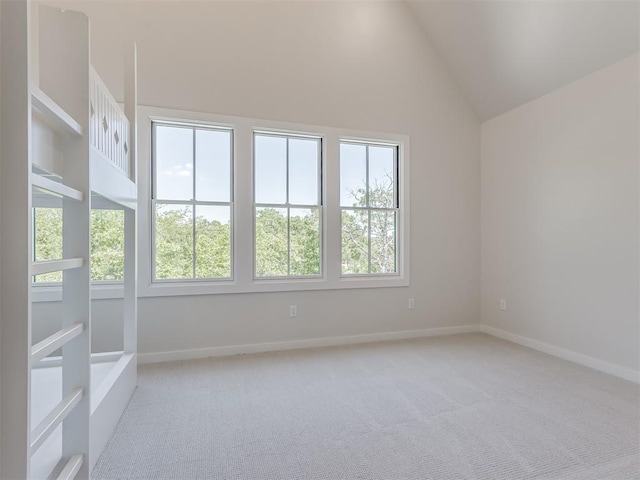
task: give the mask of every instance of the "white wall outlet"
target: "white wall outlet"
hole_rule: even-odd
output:
[[[415,307],[415,302],[414,298],[409,298],[408,301],[408,309],[414,309]]]
[[[500,302],[500,310],[504,310],[503,311],[507,310],[507,303],[505,299],[501,299]]]
[[[297,305],[290,305],[289,310],[290,318],[297,317]]]

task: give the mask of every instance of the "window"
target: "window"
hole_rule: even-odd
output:
[[[410,139],[406,136],[174,110],[154,107],[139,107],[140,124],[138,141],[139,243],[139,295],[158,296],[392,287],[408,287],[410,278],[409,251],[409,170]]]
[[[340,189],[342,252],[342,275],[365,275],[397,274],[397,219],[399,207],[397,181],[397,146],[341,141],[340,146]]]
[[[121,282],[124,278],[124,210],[104,209],[92,209],[91,214],[91,278],[93,282]],[[33,212],[34,227],[33,232],[33,257],[35,261],[57,260],[63,258],[63,238],[62,231],[63,227],[62,208],[58,207],[34,207]],[[33,276],[34,283],[39,285],[56,284],[62,282],[62,271]]]
[[[231,279],[232,272],[232,131],[228,129],[167,123],[153,122],[153,184],[152,197],[153,219],[153,281],[186,279],[199,280]]]
[[[255,278],[320,276],[321,272],[321,140],[316,138],[292,136],[255,132],[254,137],[254,174]]]
[[[92,209],[91,228],[91,277],[94,282],[124,282],[124,240],[125,236],[124,227],[124,210],[118,209]]]
[[[62,208],[50,207],[33,207],[33,261],[45,261],[63,259],[63,238],[62,231],[63,227]],[[58,283],[62,282],[62,272],[53,272],[47,274],[37,275],[32,277],[34,283],[42,284],[51,283]]]

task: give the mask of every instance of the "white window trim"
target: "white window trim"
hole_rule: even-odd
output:
[[[138,110],[138,140],[139,156],[138,190],[139,206],[138,238],[139,252],[138,259],[139,295],[143,297],[214,294],[346,289],[357,288],[403,287],[410,285],[410,230],[409,226],[410,212],[410,140],[409,136],[262,120],[152,107],[140,106]],[[152,257],[151,238],[151,121],[186,122],[230,128],[234,129],[233,214],[233,262],[235,269],[233,280],[152,283],[151,278]],[[307,135],[322,138],[323,213],[321,229],[324,248],[322,259],[322,277],[312,278],[254,279],[253,228],[253,131]],[[341,230],[339,146],[340,140],[351,140],[376,143],[388,143],[398,145],[398,160],[399,170],[398,187],[400,191],[398,229],[398,274],[392,275],[342,276],[341,271]]]
[[[124,298],[124,280],[107,281],[99,280],[92,280],[90,285],[91,299],[96,300],[115,299]],[[62,282],[48,283],[32,283],[31,298],[32,302],[36,303],[55,302],[62,301]],[[98,200],[92,198],[92,208],[103,209],[123,209],[119,205],[112,203],[107,199],[103,197]],[[53,206],[58,206],[58,204],[53,204]]]
[[[167,205],[173,203],[177,205],[187,205],[192,206],[193,238],[192,264],[194,277],[185,278],[173,280],[169,279],[161,279],[156,277],[155,264],[151,261],[151,283],[200,282],[201,280],[195,276],[196,268],[196,259],[195,254],[196,242],[196,213],[198,205],[216,204],[221,205],[228,206],[231,214],[231,252],[232,260],[230,264],[231,269],[230,276],[219,279],[212,278],[205,280],[212,281],[233,281],[234,267],[233,258],[234,206],[234,182],[233,178],[234,158],[233,145],[236,143],[232,143],[231,147],[230,170],[230,190],[229,201],[225,202],[217,202],[201,201],[197,199],[196,191],[197,177],[197,171],[196,148],[194,143],[193,154],[193,160],[194,164],[192,193],[193,197],[191,200],[181,200],[154,198],[151,199],[150,212],[150,218],[153,219],[158,204],[163,205]],[[151,139],[154,122],[158,126],[181,126],[187,128],[191,128],[194,132],[203,126],[201,121],[199,125],[186,122],[172,122],[158,121],[155,117],[150,126],[151,130],[150,135]],[[151,255],[152,261],[156,253],[155,250],[155,243],[156,234],[154,226],[150,225],[151,239],[149,243],[151,250]],[[153,172],[150,168],[150,191],[157,195],[157,182],[157,177],[154,178]],[[233,142],[234,130],[229,128],[212,128],[213,131],[228,131]],[[205,127],[213,127],[210,124]]]
[[[92,283],[91,288],[91,299],[95,300],[114,299],[123,298],[124,294],[124,287],[122,282],[115,282],[103,284],[97,283]],[[62,288],[58,285],[41,285],[32,287],[32,293],[31,300],[36,303],[45,302],[57,302],[62,301]]]
[[[279,204],[273,203],[273,204],[254,202],[252,207],[253,257],[253,275],[254,281],[271,280],[286,280],[297,281],[306,279],[315,280],[322,279],[324,274],[323,267],[324,233],[324,204],[322,178],[323,180],[323,141],[322,137],[296,134],[282,134],[281,132],[254,130],[252,137],[252,145],[255,144],[255,135],[271,135],[286,139],[288,145],[289,139],[296,138],[311,139],[317,141],[319,147],[317,168],[318,180],[317,205],[297,205],[289,203],[289,199],[290,191],[288,171],[290,162],[289,154],[287,149],[287,160],[286,202]],[[320,259],[319,274],[299,275],[266,276],[260,277],[256,275],[257,269],[257,261],[256,236],[257,226],[256,221],[258,208],[277,208],[286,209],[289,216],[291,208],[317,209],[319,213]],[[252,175],[252,187],[254,194],[256,190],[256,180],[255,175]],[[290,272],[291,261],[290,254],[291,252],[289,244],[288,253],[288,269]],[[256,160],[254,151],[252,155],[252,168],[255,168]]]

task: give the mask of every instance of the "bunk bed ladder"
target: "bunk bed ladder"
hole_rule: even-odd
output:
[[[49,434],[62,424],[62,460],[57,472],[64,478],[89,478],[91,394],[91,335],[90,250],[91,201],[89,161],[89,76],[90,72],[88,19],[82,14],[71,11],[62,12],[53,8],[38,8],[38,39],[39,89],[33,89],[32,100],[38,111],[52,119],[51,123],[62,131],[63,143],[62,181],[64,187],[48,184],[35,175],[31,176],[39,188],[48,188],[54,193],[62,196],[63,221],[63,260],[56,267],[63,268],[62,295],[62,328],[43,342],[32,346],[32,360],[59,345],[62,352],[62,384],[63,398],[57,405],[31,433],[31,449],[37,449],[40,434]]]
[[[30,397],[31,375],[29,352],[31,337],[31,278],[29,268],[32,252],[28,239],[33,231],[30,220],[31,208],[31,186],[29,181],[31,165],[30,132],[31,124],[31,103],[29,85],[29,4],[25,1],[0,2],[0,44],[1,52],[0,85],[2,98],[0,140],[2,167],[0,194],[1,219],[0,280],[1,293],[0,302],[0,376],[2,380],[0,392],[0,479],[30,479],[29,465],[30,461]]]
[[[31,6],[29,0],[19,0],[11,2],[0,2],[2,81],[2,185],[0,197],[2,211],[1,296],[2,335],[0,339],[2,386],[0,406],[2,410],[0,429],[0,478],[30,479],[42,475],[33,471],[32,457],[58,429],[62,426],[62,457],[59,467],[54,469],[63,478],[88,479],[90,404],[90,202],[88,123],[89,113],[89,57],[88,20],[84,15],[44,8],[39,11],[37,34],[39,39],[37,79],[31,57]],[[32,337],[32,284],[36,275],[62,271],[62,319],[59,331],[34,345]],[[34,261],[33,191],[57,197],[63,208],[63,239],[62,258],[45,261]],[[36,426],[32,426],[32,368],[57,349],[62,351],[62,399]],[[61,167],[48,176],[34,170],[34,133],[36,127],[55,143],[53,157],[61,157]]]
[[[134,50],[126,70],[131,82],[125,93],[126,113],[129,125],[120,117],[117,124],[124,141],[123,150],[110,160],[124,172],[128,194],[125,201],[124,349],[121,373],[111,390],[102,389],[94,398],[110,396],[108,402],[92,404],[91,381],[91,240],[90,235],[92,190],[92,144],[91,105],[92,71],[89,60],[89,22],[84,14],[43,6],[31,13],[30,0],[0,1],[0,94],[2,98],[0,141],[2,172],[0,179],[0,243],[0,377],[0,479],[57,478],[61,480],[89,480],[90,472],[133,391],[136,381],[136,190],[135,135],[136,75]],[[62,271],[62,316],[59,330],[34,343],[32,332],[32,290],[35,276]],[[62,258],[34,261],[34,207],[39,206],[42,194],[62,208]],[[32,424],[32,370],[61,351],[62,397],[36,426]],[[46,465],[47,473],[35,472],[33,456],[46,451],[48,440],[62,431],[62,450],[57,465]],[[42,142],[34,146],[35,133],[45,134]],[[31,158],[44,153],[45,158]],[[96,410],[104,414],[97,419]]]

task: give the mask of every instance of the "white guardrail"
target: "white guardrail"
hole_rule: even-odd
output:
[[[130,179],[130,141],[129,122],[124,113],[98,74],[91,67],[90,84],[90,101],[91,105],[90,118],[90,144]]]

